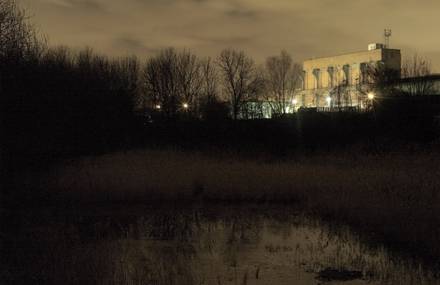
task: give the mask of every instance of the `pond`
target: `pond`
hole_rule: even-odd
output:
[[[16,215],[8,221],[8,231],[3,233],[1,278],[7,284],[183,284],[242,284],[347,284],[440,284],[434,273],[426,269],[417,261],[389,251],[382,245],[369,242],[343,226],[336,226],[307,216],[287,207],[254,206],[171,207],[131,206],[123,207],[51,208],[39,209]]]

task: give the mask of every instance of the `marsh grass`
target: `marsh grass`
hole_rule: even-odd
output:
[[[438,194],[440,187],[440,169],[438,165],[440,154],[436,152],[392,153],[378,156],[357,154],[352,152],[301,157],[290,160],[273,160],[260,157],[253,159],[239,159],[229,153],[184,152],[176,150],[138,150],[77,159],[57,165],[41,175],[23,175],[18,183],[23,191],[23,197],[29,196],[33,204],[39,195],[54,203],[68,205],[101,203],[105,204],[118,203],[129,205],[133,203],[150,204],[158,201],[176,203],[244,203],[249,202],[275,204],[286,204],[321,218],[354,226],[356,230],[367,233],[370,238],[384,241],[392,246],[420,254],[435,261],[440,254],[440,248],[437,244],[440,239],[440,198]]]

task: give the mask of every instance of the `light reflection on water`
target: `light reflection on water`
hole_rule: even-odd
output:
[[[440,284],[428,271],[424,271],[415,262],[398,258],[380,246],[369,246],[363,243],[347,229],[331,226],[295,213],[289,210],[272,209],[262,210],[216,208],[210,210],[178,209],[149,209],[131,210],[129,215],[123,210],[118,213],[108,212],[85,216],[69,215],[55,218],[49,214],[39,222],[24,224],[11,239],[15,257],[10,258],[9,267],[2,272],[2,280],[18,280],[49,284],[214,284],[323,284],[338,284],[343,281],[330,278],[316,278],[326,269],[343,272],[359,272],[360,278],[343,282],[348,285],[355,284]]]

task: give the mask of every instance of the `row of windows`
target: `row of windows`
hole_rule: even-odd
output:
[[[332,66],[328,67],[326,71],[327,73],[328,83],[326,87],[334,87],[340,84],[347,85],[351,85],[359,80],[359,83],[363,84],[368,82],[368,71],[369,63],[361,63],[359,69],[359,78],[353,79],[353,69],[349,64],[344,65],[340,68]],[[313,85],[312,89],[318,89],[322,88],[322,77],[323,71],[318,68],[312,70]],[[303,78],[305,79],[303,82],[303,89],[307,89],[307,83],[308,75],[306,71],[303,71]]]

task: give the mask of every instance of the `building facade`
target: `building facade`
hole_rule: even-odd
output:
[[[302,88],[296,92],[295,97],[297,108],[302,107],[306,108],[335,107],[353,107],[364,108],[367,98],[367,93],[364,87],[368,83],[367,67],[382,64],[385,68],[395,70],[400,73],[401,65],[401,52],[397,49],[389,49],[380,44],[371,44],[366,51],[351,53],[328,57],[317,58],[306,60],[303,64],[303,79]]]

